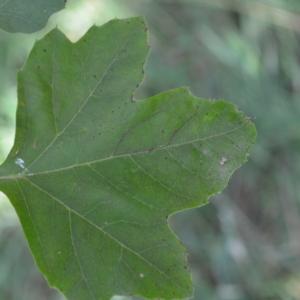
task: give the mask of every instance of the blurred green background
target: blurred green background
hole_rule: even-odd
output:
[[[300,300],[300,185],[298,181],[300,176],[300,0],[104,0],[69,0],[66,9],[51,17],[46,28],[32,35],[0,33],[0,161],[4,160],[13,142],[14,135],[16,100],[16,72],[22,65],[35,41],[56,25],[73,41],[78,40],[93,23],[101,24],[112,18],[144,15],[150,28],[150,41],[152,48],[146,67],[145,81],[136,94],[137,99],[171,88],[186,85],[198,96],[208,98],[223,98],[233,102],[253,119],[257,126],[258,142],[253,151],[249,162],[235,174],[225,192],[211,200],[212,205],[182,213],[172,218],[172,226],[188,248],[190,266],[195,284],[195,294],[193,298],[198,300]],[[7,200],[1,195],[0,204],[0,300],[57,300],[62,298],[57,292],[49,288],[35,266],[14,211]]]

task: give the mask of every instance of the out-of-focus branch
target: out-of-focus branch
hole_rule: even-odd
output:
[[[300,33],[300,14],[296,13],[274,6],[263,3],[256,1],[234,0],[184,0],[185,3],[189,2],[201,5],[211,6],[220,9],[237,11],[242,14],[255,18],[259,19],[261,21],[277,25]]]

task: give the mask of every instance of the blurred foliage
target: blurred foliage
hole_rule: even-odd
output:
[[[184,85],[190,86],[193,92],[200,97],[229,99],[254,119],[259,133],[258,143],[248,163],[234,176],[225,194],[212,200],[212,205],[178,214],[172,218],[172,226],[189,249],[189,260],[196,288],[194,299],[225,300],[300,300],[300,186],[298,182],[300,170],[300,2],[296,0],[131,0],[92,0],[86,1],[70,0],[67,9],[52,17],[46,29],[39,33],[31,35],[10,35],[0,32],[0,159],[4,159],[12,142],[16,100],[15,85],[16,71],[23,63],[35,39],[57,24],[73,41],[77,40],[94,22],[100,24],[114,17],[124,17],[132,15],[144,15],[149,25],[151,35],[150,40],[152,48],[146,68],[146,78],[142,86],[136,94],[137,98],[145,97],[166,89]],[[15,216],[6,200],[0,208],[0,299],[10,300],[53,299],[57,295],[48,289],[37,273],[27,249]]]

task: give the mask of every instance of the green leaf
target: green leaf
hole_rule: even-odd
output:
[[[10,32],[19,32],[30,33],[39,30],[44,27],[48,19],[51,15],[64,7],[65,0],[47,0],[49,1],[41,0],[0,0],[0,28]]]
[[[51,285],[57,287],[71,300],[108,299],[115,294],[171,299],[190,296],[192,292],[191,278],[186,268],[186,261],[184,249],[167,226],[167,218],[172,213],[207,203],[209,197],[225,187],[232,173],[245,161],[256,134],[254,125],[231,104],[221,101],[209,101],[196,98],[185,88],[176,89],[139,101],[133,100],[132,94],[143,76],[143,64],[148,51],[146,29],[142,19],[135,18],[127,20],[114,20],[99,28],[93,27],[77,44],[72,44],[56,29],[35,45],[25,66],[18,76],[18,94],[17,129],[14,147],[0,171],[0,188],[9,197],[17,212],[37,263]]]

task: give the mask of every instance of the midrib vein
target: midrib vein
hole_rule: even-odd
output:
[[[30,172],[26,173],[22,173],[14,175],[8,176],[0,176],[0,180],[12,180],[26,178],[41,175],[53,174],[69,170],[79,167],[90,166],[99,163],[116,159],[123,158],[129,158],[129,160],[131,156],[136,156],[146,154],[152,154],[156,152],[165,151],[170,149],[177,148],[208,140],[221,137],[226,136],[246,126],[246,122],[242,125],[227,131],[209,136],[195,139],[180,143],[175,144],[163,145],[159,146],[156,148],[150,150],[148,149],[135,152],[121,154],[119,155],[115,155],[102,158],[81,163],[74,164],[69,166],[55,169],[51,170],[47,170],[34,173]]]

